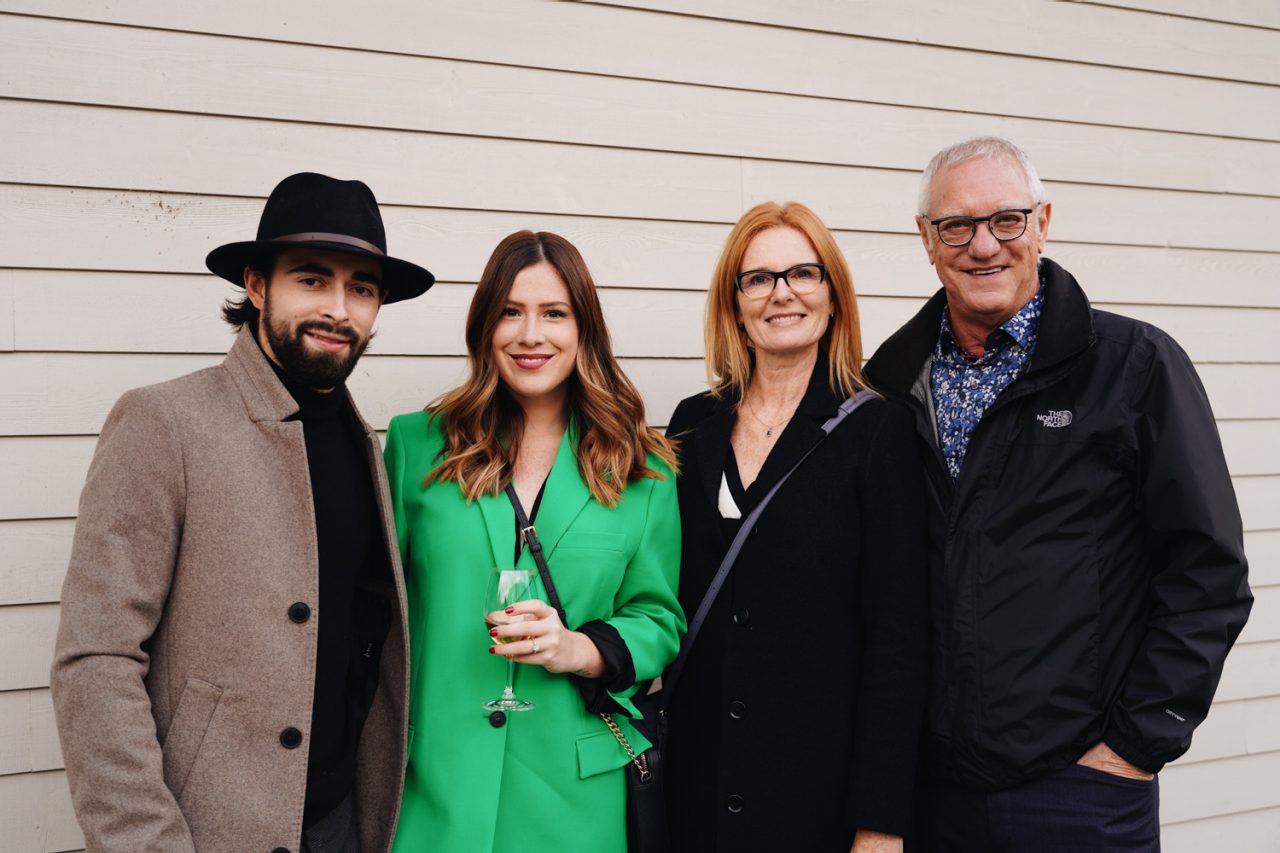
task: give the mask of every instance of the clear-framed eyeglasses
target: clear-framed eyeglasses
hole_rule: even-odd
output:
[[[988,216],[982,217],[955,216],[929,220],[930,224],[936,228],[940,240],[947,246],[960,247],[968,245],[976,234],[978,223],[987,223],[991,234],[999,241],[1005,242],[1019,238],[1025,233],[1028,223],[1028,217],[1036,208],[1012,209],[998,211]]]
[[[771,294],[775,288],[779,279],[785,279],[792,292],[803,295],[813,291],[826,280],[826,268],[822,263],[798,264],[783,271],[751,270],[740,273],[735,277],[737,287],[745,297],[752,299],[763,298]]]

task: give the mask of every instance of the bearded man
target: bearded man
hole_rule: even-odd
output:
[[[427,269],[387,256],[385,232],[376,200],[367,185],[304,172],[282,180],[265,203],[256,240],[220,246],[207,256],[208,268],[246,291],[222,310],[239,335],[222,365],[124,394],[107,417],[82,494],[51,679],[56,717],[75,808],[89,851],[387,851],[395,832],[406,747],[408,663],[403,577],[378,438],[357,412],[344,384],[369,341],[381,305],[419,296],[435,282]]]

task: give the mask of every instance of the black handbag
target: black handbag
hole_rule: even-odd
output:
[[[742,522],[688,627],[676,658],[663,674],[660,690],[636,695],[632,701],[644,716],[633,723],[653,745],[637,755],[610,714],[600,714],[631,760],[627,767],[627,836],[629,853],[667,853],[671,847],[663,786],[662,761],[669,725],[669,702],[694,642],[748,536],[765,508],[789,477],[839,424],[863,403],[877,395],[867,391],[861,391],[842,402],[837,412],[822,425],[823,434],[769,490]],[[515,510],[522,536],[533,554],[551,605],[566,626],[565,617],[534,529],[523,510],[513,486],[509,484],[506,490]]]

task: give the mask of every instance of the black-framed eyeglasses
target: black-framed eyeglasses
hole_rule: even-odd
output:
[[[998,211],[986,217],[968,217],[960,216],[946,217],[929,221],[936,229],[940,239],[946,246],[959,247],[968,245],[975,235],[979,223],[986,222],[993,237],[1002,242],[1013,240],[1022,236],[1026,230],[1029,216],[1036,208],[1027,209],[1011,209]]]
[[[760,298],[771,294],[775,288],[779,279],[785,279],[790,289],[795,293],[804,295],[811,292],[826,280],[825,266],[820,263],[798,264],[783,271],[751,270],[740,273],[735,277],[737,287],[747,298]]]

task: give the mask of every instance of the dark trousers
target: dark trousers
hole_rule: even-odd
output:
[[[1019,787],[991,793],[976,793],[950,781],[922,780],[917,801],[917,835],[906,845],[906,853],[1160,853],[1158,778],[1148,781],[1127,779],[1079,765],[1075,765]]]
[[[356,811],[354,795],[350,794],[331,812],[303,831],[301,853],[360,853],[359,829]]]

